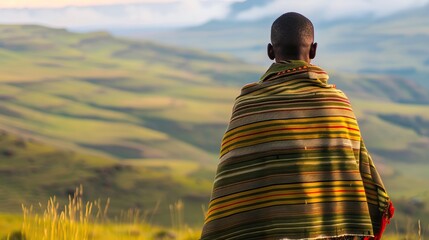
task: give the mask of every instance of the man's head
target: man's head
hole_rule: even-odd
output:
[[[273,22],[271,29],[271,42],[267,48],[269,58],[278,62],[285,60],[303,60],[308,62],[316,56],[317,43],[314,43],[314,27],[310,20],[298,13],[293,12],[289,12],[282,15]]]

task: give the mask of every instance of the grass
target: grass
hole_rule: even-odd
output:
[[[81,187],[76,189],[75,194],[69,196],[68,203],[62,206],[55,197],[50,198],[46,205],[39,203],[38,207],[22,205],[23,214],[21,217],[4,215],[0,217],[0,223],[2,227],[0,231],[0,238],[5,239],[50,240],[73,240],[104,239],[108,240],[112,239],[133,240],[141,239],[148,240],[168,239],[187,240],[198,239],[199,235],[199,231],[190,228],[185,224],[183,216],[184,212],[184,203],[180,201],[174,204],[170,205],[170,211],[172,224],[170,228],[160,227],[156,226],[151,223],[152,215],[137,209],[131,209],[120,214],[113,219],[108,218],[109,199],[104,206],[100,200],[84,202],[83,197],[83,188]]]
[[[63,150],[56,147],[33,139],[20,137],[6,132],[0,132],[0,183],[0,206],[1,212],[14,213],[20,211],[20,207],[15,203],[21,202],[27,205],[35,205],[39,202],[43,202],[46,196],[56,196],[59,201],[66,201],[69,193],[78,184],[83,184],[87,190],[87,199],[106,198],[110,196],[116,196],[110,205],[110,213],[117,216],[122,209],[133,208],[152,208],[161,202],[162,203],[153,219],[153,223],[167,226],[170,221],[168,205],[182,199],[185,203],[189,212],[185,218],[188,223],[195,225],[201,225],[202,221],[201,206],[208,203],[212,179],[201,176],[197,173],[211,173],[215,170],[205,165],[188,160],[174,159],[152,159],[118,160],[103,156],[86,154],[68,150]],[[186,170],[181,167],[186,166]]]
[[[199,172],[213,172],[216,170],[213,168],[204,168],[190,161],[177,160],[177,159],[159,161],[159,159],[137,159],[133,160],[126,160],[122,162],[128,166],[132,166],[144,169],[150,169],[157,172],[165,172],[169,173],[172,179],[177,182],[191,189],[199,191],[204,191],[208,189],[211,189],[212,185],[210,177],[203,176],[199,177],[190,177]]]
[[[20,232],[21,227],[22,225],[23,219],[22,215],[14,214],[9,214],[1,213],[0,216],[0,239],[4,238],[6,236],[10,235],[14,232]]]

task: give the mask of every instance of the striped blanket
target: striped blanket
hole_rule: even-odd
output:
[[[346,236],[371,237],[380,230],[381,217],[387,212],[390,201],[372,160],[363,142],[357,122],[347,97],[333,85],[327,84],[328,74],[320,68],[302,61],[288,61],[273,64],[259,82],[244,86],[241,93],[236,100],[230,122],[222,141],[220,161],[214,183],[212,195],[202,233],[201,240],[252,239],[319,239]]]

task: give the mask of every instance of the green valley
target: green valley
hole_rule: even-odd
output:
[[[0,212],[20,212],[21,203],[36,204],[54,195],[64,202],[74,188],[82,184],[88,199],[111,199],[111,211],[113,215],[129,208],[139,208],[154,215],[154,223],[166,225],[170,223],[168,206],[181,199],[185,204],[187,224],[202,226],[203,207],[208,201],[217,161],[219,143],[228,121],[234,99],[244,84],[258,80],[265,68],[247,63],[227,55],[211,54],[203,51],[166,46],[154,42],[118,38],[104,32],[78,33],[32,25],[2,25],[0,29],[0,191]],[[357,114],[366,144],[372,153],[386,184],[398,207],[398,220],[405,222],[408,218],[428,220],[429,191],[424,187],[429,183],[427,176],[429,155],[429,90],[408,79],[377,74],[348,74],[333,71],[330,81],[346,92],[350,98]]]

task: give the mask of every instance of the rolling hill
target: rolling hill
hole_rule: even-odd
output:
[[[16,213],[21,211],[21,204],[28,206],[33,205],[36,211],[46,207],[46,203],[50,196],[54,196],[64,205],[68,200],[68,196],[73,194],[76,187],[82,185],[84,189],[84,201],[101,200],[102,205],[107,205],[106,201],[110,198],[109,215],[113,217],[120,216],[121,212],[130,209],[141,209],[144,217],[153,224],[161,224],[168,225],[170,221],[170,214],[169,205],[181,200],[186,202],[185,210],[189,213],[185,217],[187,223],[198,224],[202,221],[203,215],[201,206],[207,203],[212,180],[211,173],[215,170],[210,167],[200,165],[192,161],[173,159],[165,159],[161,162],[157,159],[133,160],[121,160],[82,153],[67,149],[61,149],[33,139],[1,131],[0,140],[0,212]]]
[[[149,211],[161,202],[156,222],[168,224],[168,205],[180,199],[184,199],[188,223],[201,225],[203,216],[201,206],[207,203],[215,168],[219,143],[229,117],[233,100],[244,83],[256,81],[266,68],[246,63],[231,56],[207,53],[203,51],[166,46],[154,42],[118,38],[104,32],[98,32],[79,34],[60,29],[26,25],[2,25],[0,29],[0,113],[1,145],[0,170],[1,174],[0,211],[19,211],[21,203],[37,203],[54,194],[64,199],[72,189],[82,183],[90,199],[111,197],[113,213],[132,207],[142,208]],[[429,211],[424,205],[429,203],[429,192],[424,188],[429,182],[426,176],[429,157],[429,90],[409,79],[373,73],[359,74],[346,74],[342,72],[332,72],[330,81],[345,91],[352,101],[366,142],[376,161],[391,194],[398,203],[401,222],[408,217],[426,219]],[[410,211],[417,203],[424,203],[417,211]]]
[[[228,81],[246,82],[246,78],[257,78],[258,72],[231,58],[211,55],[201,52],[183,50],[161,46],[153,43],[122,40],[113,37],[106,33],[74,34],[61,29],[51,29],[35,26],[1,26],[0,31],[0,57],[2,62],[0,69],[1,124],[7,129],[22,134],[36,135],[43,139],[53,141],[57,144],[102,153],[121,158],[189,158],[203,162],[213,162],[213,156],[207,153],[208,147],[218,142],[228,117],[230,105],[238,90],[228,87]],[[210,128],[216,128],[215,136],[209,139],[204,136],[211,133]],[[214,148],[209,151],[216,153]],[[175,130],[175,134],[168,133]],[[195,132],[190,135],[186,132]]]

